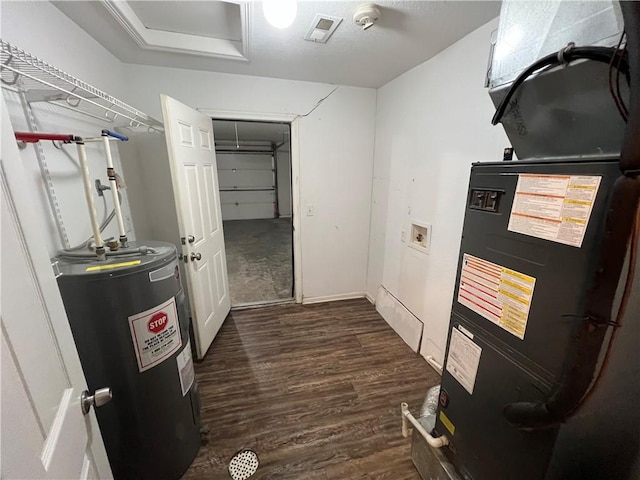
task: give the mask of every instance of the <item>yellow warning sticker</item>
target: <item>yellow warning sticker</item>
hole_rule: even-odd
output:
[[[455,426],[441,409],[439,416],[440,420],[450,433],[452,435],[454,435],[455,431]]]
[[[111,264],[95,266],[87,267],[86,272],[99,271],[112,269],[125,267],[130,266],[139,265],[141,262],[141,260],[135,260],[133,261],[123,262],[115,264]]]
[[[601,180],[600,176],[535,175],[530,174],[519,174],[507,230],[514,232],[576,247],[581,247]]]
[[[520,339],[524,338],[530,307],[532,301],[536,278],[464,253],[458,292],[458,302],[506,330]]]

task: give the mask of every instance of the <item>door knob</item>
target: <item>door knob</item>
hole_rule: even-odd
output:
[[[188,242],[190,243],[194,243],[195,239],[196,238],[192,235],[189,235],[187,238]]]
[[[202,256],[201,253],[193,253],[193,251],[190,255],[190,257],[191,261],[200,260],[201,260]]]
[[[96,390],[93,395],[90,395],[88,391],[83,391],[81,395],[81,408],[84,415],[88,414],[92,405],[95,409],[102,406],[111,401],[112,397],[112,392],[111,388],[102,388]]]

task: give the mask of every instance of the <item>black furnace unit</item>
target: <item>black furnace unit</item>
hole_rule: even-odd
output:
[[[450,443],[441,450],[464,480],[543,480],[640,479],[640,330],[640,290],[636,281],[620,323],[615,317],[623,291],[629,258],[616,290],[617,275],[607,285],[613,307],[599,315],[589,314],[602,288],[611,256],[619,256],[618,271],[625,251],[624,240],[611,250],[616,222],[607,220],[615,212],[625,212],[625,220],[616,225],[632,225],[635,204],[618,202],[619,185],[632,183],[620,162],[625,126],[608,89],[610,69],[614,70],[618,95],[629,100],[627,73],[624,57],[613,56],[612,68],[604,60],[565,60],[586,51],[571,46],[596,45],[593,57],[612,55],[623,28],[619,2],[561,2],[552,4],[504,0],[488,83],[494,104],[499,107],[519,74],[546,54],[556,68],[536,69],[497,114],[520,160],[472,164],[437,416],[434,435],[446,435]],[[578,386],[589,385],[584,396]]]
[[[631,301],[622,336],[616,341],[616,350],[597,392],[579,413],[564,423],[541,429],[522,429],[508,422],[504,407],[522,402],[545,402],[559,389],[579,324],[604,234],[604,223],[614,180],[619,176],[618,159],[555,162],[545,160],[474,164],[472,168],[448,340],[447,359],[443,373],[435,433],[448,435],[451,445],[442,449],[466,480],[506,479],[628,479],[630,451],[639,444],[640,414],[636,404],[640,395],[638,343],[640,310],[637,292]],[[573,214],[554,224],[548,221],[555,207]]]

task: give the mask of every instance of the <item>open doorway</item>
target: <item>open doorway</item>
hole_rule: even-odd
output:
[[[232,308],[280,302],[293,301],[294,292],[293,226],[290,123],[223,120],[213,120],[222,216],[223,221],[228,274]]]

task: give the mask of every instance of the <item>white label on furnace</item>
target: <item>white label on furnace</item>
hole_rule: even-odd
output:
[[[461,271],[457,301],[468,308],[519,338],[524,339],[536,278],[464,253]]]
[[[453,328],[451,337],[446,365],[446,369],[465,389],[469,394],[473,394],[474,387],[480,360],[482,349],[470,339],[456,328]]]
[[[176,359],[182,391],[182,395],[185,396],[193,384],[195,376],[190,344],[190,339],[181,353],[177,355]]]
[[[164,303],[141,313],[128,317],[132,338],[140,372],[150,369],[168,358],[182,346],[175,300],[173,297]]]
[[[519,174],[508,226],[508,230],[514,232],[577,247],[581,247],[601,180],[600,176],[539,175],[534,174]]]

